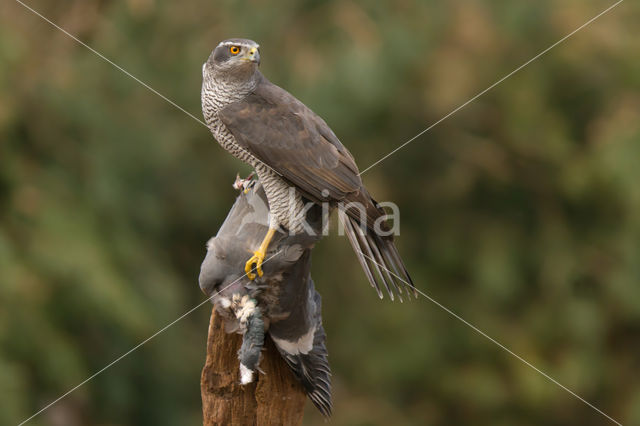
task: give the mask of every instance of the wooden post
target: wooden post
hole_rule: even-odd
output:
[[[266,337],[260,368],[265,372],[257,374],[255,382],[240,386],[239,367],[237,352],[242,342],[242,336],[238,334],[228,334],[224,332],[224,325],[222,319],[213,309],[209,326],[206,362],[201,374],[201,393],[203,408],[203,426],[224,425],[301,425],[306,396],[301,386],[278,352],[270,338]]]

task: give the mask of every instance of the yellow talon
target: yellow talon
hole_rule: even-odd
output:
[[[244,194],[248,194],[250,190],[250,187],[248,187],[244,189]]]
[[[255,268],[258,276],[262,277],[263,275],[262,264],[264,260],[266,253],[259,251],[254,251],[254,255],[246,262],[245,267],[245,271],[247,275],[250,280],[254,280],[257,276],[252,272],[253,266],[255,263]]]
[[[270,227],[267,233],[258,250],[254,252],[254,254],[245,264],[245,272],[247,276],[250,280],[254,280],[257,276],[252,272],[253,266],[255,263],[255,268],[258,276],[262,277],[263,275],[262,264],[266,255],[267,249],[272,238],[276,230]]]

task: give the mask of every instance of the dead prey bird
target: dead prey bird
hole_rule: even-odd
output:
[[[332,407],[331,396],[330,371],[325,343],[326,338],[321,319],[321,297],[315,290],[310,273],[312,247],[319,237],[302,233],[291,237],[277,232],[267,251],[267,256],[263,266],[265,274],[251,281],[237,264],[242,264],[249,249],[259,242],[268,227],[268,208],[266,196],[260,183],[246,183],[238,186],[241,192],[218,233],[207,244],[207,254],[202,264],[199,280],[201,289],[212,298],[216,310],[224,319],[226,332],[237,332],[243,334],[243,342],[238,355],[240,362],[240,381],[244,384],[254,381],[254,376],[259,367],[260,358],[266,332],[270,335],[281,355],[302,384],[308,396],[323,415],[330,417]],[[309,210],[308,221],[319,233],[322,222],[320,207]]]

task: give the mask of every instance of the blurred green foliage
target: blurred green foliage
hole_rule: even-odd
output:
[[[418,287],[624,424],[640,424],[640,69],[639,4],[626,2],[362,176],[376,199],[397,201],[402,210],[400,248]],[[196,282],[206,240],[217,231],[235,197],[231,184],[237,171],[248,170],[218,147],[208,130],[13,1],[0,4],[0,396],[0,424],[18,423],[204,299]],[[219,40],[238,35],[261,42],[264,73],[326,118],[363,169],[613,3],[602,1],[326,1],[207,1],[177,2],[149,0],[33,2],[29,4],[200,118],[200,66]],[[606,419],[426,299],[404,304],[379,301],[368,285],[346,240],[332,235],[316,247],[313,274],[322,296],[335,391],[335,424],[601,425]],[[32,425],[179,425],[200,423],[199,375],[204,359],[209,307],[202,307],[31,421]],[[325,424],[309,404],[306,425]]]

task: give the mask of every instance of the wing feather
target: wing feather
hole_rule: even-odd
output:
[[[339,201],[344,199],[349,195],[360,191],[362,184],[355,161],[324,120],[286,91],[262,77],[255,90],[245,98],[222,109],[218,114],[222,122],[235,137],[236,142],[258,159],[266,164],[310,198],[317,201],[326,199],[321,192],[326,189],[330,200]]]
[[[369,281],[381,298],[383,285],[393,300],[395,294],[402,300],[402,287],[415,291],[411,280],[401,260],[391,237],[380,237],[374,233],[373,224],[384,213],[362,185],[354,159],[325,122],[321,118],[290,94],[262,77],[255,90],[243,99],[224,108],[217,114],[222,122],[233,135],[237,143],[254,156],[274,170],[304,195],[315,202],[330,201],[358,202],[366,208],[366,233],[356,229],[360,223],[359,212],[349,208],[345,213],[350,217],[341,217],[346,226],[346,232]],[[322,393],[310,393],[310,398],[320,407],[331,406]],[[322,190],[328,190],[328,197],[323,197]]]

